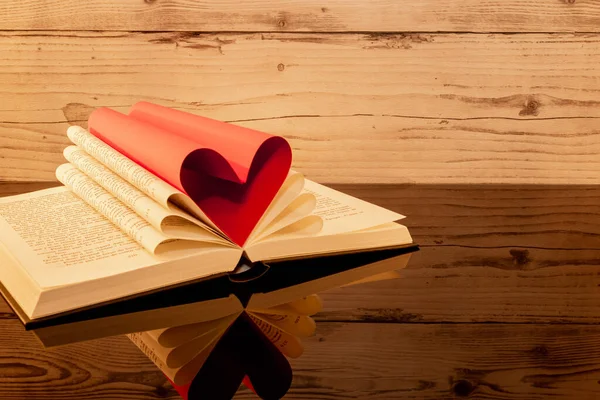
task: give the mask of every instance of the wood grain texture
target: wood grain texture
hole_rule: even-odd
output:
[[[437,325],[343,324],[323,323],[319,325],[318,335],[308,342],[306,353],[294,363],[295,379],[290,398],[317,399],[355,398],[360,399],[450,399],[463,398],[486,399],[543,399],[548,398],[573,399],[594,399],[599,388],[600,370],[597,363],[600,358],[598,327],[537,325]]]
[[[600,379],[600,327],[577,325],[559,326],[555,325],[415,324],[361,324],[320,322],[315,336],[304,341],[306,350],[300,359],[293,360],[294,380],[286,399],[437,399],[450,399],[458,397],[497,399],[542,399],[548,396],[559,399],[593,399]],[[0,392],[3,399],[128,399],[175,399],[179,398],[165,378],[143,354],[124,336],[104,339],[46,350],[41,347],[29,332],[24,332],[16,320],[0,319]],[[236,399],[257,399],[247,389],[241,389]]]
[[[565,322],[598,323],[600,319],[600,265],[598,257],[600,250],[600,188],[596,186],[418,185],[407,186],[337,185],[338,189],[408,216],[402,222],[408,226],[415,241],[422,246],[421,251],[412,257],[407,269],[401,271],[401,279],[332,290],[322,295],[328,310],[320,316],[325,320],[361,321],[450,322]]]
[[[0,317],[0,394],[3,399],[106,399],[170,399],[174,400],[180,398],[162,374],[147,357],[124,336],[108,338],[79,345],[71,345],[53,349],[45,349],[30,332],[25,332],[18,320]]]
[[[400,2],[392,0],[372,0],[367,3],[357,0],[258,0],[239,2],[224,0],[141,0],[137,1],[97,0],[83,2],[74,0],[53,0],[41,2],[33,0],[4,0],[0,5],[0,27],[4,30],[18,29],[47,30],[188,31],[261,31],[275,32],[286,31],[350,32],[365,31],[393,32],[410,31],[543,32],[567,31],[596,32],[600,31],[600,0],[534,0],[526,2],[515,0],[465,1],[423,0],[408,2]]]
[[[88,114],[96,107],[109,106],[124,112],[136,101],[147,100],[285,136],[294,148],[294,167],[312,179],[327,183],[520,183],[575,184],[596,183],[600,177],[598,120],[600,83],[600,43],[598,36],[577,34],[493,35],[445,34],[364,35],[354,34],[244,34],[45,32],[1,32],[0,43],[0,179],[14,181],[54,181],[54,168],[63,161],[61,151],[67,144],[65,132],[69,124],[84,124]]]
[[[428,322],[596,323],[600,323],[600,260],[600,186],[481,185],[333,185],[334,188],[406,215],[402,223],[408,226],[414,239],[421,247],[421,251],[413,255],[407,268],[401,271],[402,279],[331,290],[322,294],[327,309],[317,317],[321,321]],[[20,190],[27,192],[50,184],[0,184],[0,193],[13,194]],[[0,312],[11,314],[5,305]]]

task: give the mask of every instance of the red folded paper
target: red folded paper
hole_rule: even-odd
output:
[[[291,167],[292,153],[288,142],[283,138],[254,130],[145,102],[134,104],[128,115],[106,108],[99,108],[92,113],[88,122],[89,131],[118,151],[192,198],[211,221],[235,243],[242,246],[281,187]]]

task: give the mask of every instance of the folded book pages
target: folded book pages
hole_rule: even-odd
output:
[[[406,227],[398,222],[405,216],[312,181],[293,169],[290,144],[281,136],[273,135],[141,101],[126,114],[102,107],[91,113],[87,129],[73,125],[65,132],[72,144],[64,149],[65,162],[55,170],[60,186],[0,199],[0,290],[27,329],[33,331],[45,347],[49,347],[114,335],[146,333],[183,326],[229,321],[231,326],[249,327],[271,326],[268,318],[245,310],[270,310],[325,290],[377,275],[406,265],[411,253],[418,249]],[[222,342],[215,337],[206,345],[207,336],[188,345],[208,349]],[[232,332],[226,339],[241,329],[215,329],[210,332]]]

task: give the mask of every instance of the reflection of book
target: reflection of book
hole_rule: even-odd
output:
[[[127,335],[157,366],[185,397],[185,387],[191,383],[203,366],[211,358],[223,357],[222,353],[232,351],[225,335],[257,336],[251,340],[258,340],[261,347],[261,336],[268,340],[276,350],[273,359],[267,361],[264,365],[270,364],[280,370],[291,370],[284,357],[291,358],[298,358],[303,352],[302,338],[313,336],[316,328],[315,322],[310,316],[320,310],[320,303],[316,294],[272,309],[255,311],[248,308],[245,312],[211,321],[151,331],[134,333]],[[261,363],[257,360],[245,359],[235,363],[241,370],[246,363]],[[242,381],[238,380],[233,388],[220,387],[211,390],[222,390],[235,391]],[[210,390],[210,382],[204,382],[201,386],[204,391]],[[244,349],[236,351],[238,357],[243,358]],[[282,384],[287,391],[288,381],[284,378]],[[272,380],[276,372],[266,371]],[[263,358],[269,357],[269,351],[264,351]],[[243,377],[249,371],[241,371],[239,375]],[[230,347],[227,349],[218,350],[224,346]],[[249,329],[250,325],[258,329]],[[241,340],[250,344],[249,340]],[[301,305],[298,309],[294,304]],[[230,364],[229,368],[236,368]]]
[[[28,329],[33,329],[47,346],[112,335],[152,330],[213,320],[240,312],[248,302],[264,309],[313,293],[312,284],[326,288],[344,284],[345,272],[395,256],[415,250],[407,228],[395,222],[404,216],[317,184],[290,170],[292,149],[282,138],[146,103],[137,103],[128,116],[102,107],[90,115],[89,131],[73,126],[67,132],[73,144],[63,151],[68,163],[60,166],[55,173],[64,186],[0,199],[0,279],[3,293]],[[335,260],[350,255],[343,263]],[[265,271],[255,271],[259,263]]]
[[[290,387],[292,375],[291,368],[286,359],[297,359],[304,351],[303,339],[314,335],[317,326],[311,316],[322,310],[322,303],[318,295],[311,295],[266,309],[255,309],[250,306],[240,313],[210,321],[144,332],[131,333],[127,335],[167,377],[184,399],[207,398],[224,399],[233,397],[244,377],[244,383],[263,398],[281,398]],[[381,280],[395,279],[399,277],[397,271],[388,271],[347,283],[346,286]],[[392,264],[388,262],[386,270]]]

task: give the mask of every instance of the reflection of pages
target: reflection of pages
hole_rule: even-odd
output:
[[[296,299],[305,297],[312,292],[320,292],[362,281],[369,277],[381,275],[381,279],[388,279],[383,274],[406,266],[410,258],[411,253],[371,263],[362,267],[350,269],[326,276],[322,278],[318,278],[307,282],[265,293],[258,293],[253,295],[247,307],[254,309],[266,309],[274,307],[284,302],[290,302]]]
[[[135,332],[126,336],[177,386],[187,385],[202,367],[218,341],[231,326],[241,313],[236,313],[218,320],[180,326],[154,331]],[[311,316],[315,314],[321,310],[321,302],[315,294],[282,305],[277,309],[258,310],[248,309],[244,311],[267,339],[272,343],[286,356],[290,358],[297,358],[303,353],[304,347],[301,340],[314,335],[316,328],[315,322]],[[319,307],[310,307],[309,303],[315,303],[315,297]],[[309,307],[302,307],[306,303]]]
[[[294,359],[300,357],[304,351],[303,340],[314,335],[317,327],[313,316],[323,310],[323,304],[319,296],[314,294],[296,292],[293,296],[284,295],[279,302],[268,304],[264,297],[254,302],[250,302],[244,310],[219,319],[155,330],[132,333],[126,336],[166,375],[183,398],[191,398],[188,386],[193,379],[202,374],[201,369],[213,367],[207,363],[209,356],[218,357],[223,355],[214,354],[216,345],[227,334],[240,328],[240,324],[236,324],[236,320],[246,318],[255,325],[259,334],[264,336],[285,358]],[[400,276],[393,268],[402,268],[410,255],[404,255],[395,263],[387,261],[377,262],[370,266],[360,267],[351,272],[345,271],[328,278],[321,279],[313,287],[318,290],[330,287],[347,286],[382,280],[396,279]],[[252,343],[251,336],[257,332],[238,330],[237,334],[246,343]],[[267,365],[273,365],[268,353],[262,353]],[[227,357],[226,362],[233,363],[233,359]]]

